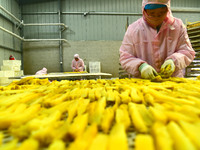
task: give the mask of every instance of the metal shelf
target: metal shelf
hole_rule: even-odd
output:
[[[196,40],[191,40],[191,44],[196,43],[200,43],[200,39]]]
[[[63,23],[42,23],[24,24],[23,21],[20,20],[8,11],[3,7],[0,4],[0,9],[10,16],[16,21],[17,21],[19,25],[18,24],[18,28],[20,26],[26,27],[24,26],[63,26],[63,27],[62,31],[68,28],[68,26],[67,26]],[[63,41],[69,44],[67,40],[65,39],[25,39],[22,37],[4,28],[0,26],[0,29],[17,38],[21,40],[22,41],[26,42],[39,41]]]
[[[200,34],[198,35],[188,37],[191,39],[196,38],[200,38]]]
[[[65,39],[25,39],[14,33],[0,26],[0,29],[4,31],[5,32],[6,32],[11,35],[19,39],[24,42],[28,42],[43,41],[63,41],[67,43],[68,44],[69,44],[67,40]]]
[[[22,21],[20,20],[7,10],[3,7],[0,4],[0,9],[7,14],[17,22],[16,24],[17,30],[19,27],[21,32],[22,31],[24,27],[29,26],[60,26],[59,36],[58,39],[24,39],[22,34],[21,36],[20,36],[0,26],[0,29],[15,37],[19,39],[23,42],[28,42],[45,41],[59,41],[59,53],[60,61],[59,59],[60,67],[60,71],[63,72],[63,53],[62,46],[63,48],[62,42],[64,42],[70,45],[66,39],[62,39],[62,31],[63,31],[68,28],[64,23],[61,23],[61,2],[60,0],[58,1],[59,11],[57,13],[59,22],[57,23],[34,23],[24,24],[23,19]],[[23,56],[21,56],[21,59],[23,59]],[[21,46],[21,50],[22,52],[22,48]],[[61,28],[62,27],[64,28]]]
[[[200,26],[198,26],[196,27],[189,28],[188,27],[187,32],[193,31],[191,30],[196,30],[200,29]]]
[[[200,43],[196,44],[192,44],[193,49],[194,48],[197,47],[200,47]]]
[[[198,31],[187,32],[189,35],[194,34],[198,34],[196,33],[200,34],[200,30],[196,30]]]
[[[186,68],[200,68],[200,65],[196,65],[196,66],[191,65]]]
[[[196,53],[200,53],[200,49],[195,49],[194,47],[194,49]]]
[[[191,43],[193,48],[195,51],[196,52],[195,57],[192,63],[188,66],[187,66],[185,70],[186,72],[185,76],[188,77],[196,77],[200,75],[200,22],[193,22],[195,23],[188,24],[187,27],[187,32]]]
[[[69,27],[67,26],[63,23],[30,23],[28,24],[23,24],[24,27],[29,26],[62,26],[63,27],[62,31],[63,31]]]

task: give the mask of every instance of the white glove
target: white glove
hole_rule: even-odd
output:
[[[75,69],[74,72],[79,72],[79,70],[77,69]]]
[[[139,70],[141,73],[141,77],[145,79],[154,79],[157,75],[158,77],[158,74],[154,68],[146,63],[142,63],[144,64],[140,65]]]
[[[168,59],[170,60],[166,60],[161,67],[161,77],[167,78],[171,76],[175,70],[175,65],[172,59]]]

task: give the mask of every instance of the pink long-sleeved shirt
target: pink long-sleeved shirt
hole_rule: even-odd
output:
[[[72,61],[71,66],[73,70],[74,72],[76,68],[78,71],[84,71],[84,63],[82,59],[80,57],[78,61],[77,62],[74,58]]]
[[[120,48],[120,62],[123,68],[129,73],[136,77],[140,78],[141,76],[138,67],[143,63],[147,63],[153,67],[158,72],[159,72],[162,64],[168,59],[172,59],[176,67],[175,71],[171,76],[179,77],[183,77],[183,69],[189,65],[193,61],[195,54],[195,52],[192,47],[185,27],[180,19],[173,17],[170,12],[168,17],[169,17],[168,22],[163,22],[159,32],[153,28],[146,22],[144,18],[140,18],[135,22],[130,25],[129,26],[126,32]],[[143,1],[143,8],[145,5]],[[170,21],[170,19],[173,20],[174,21]]]

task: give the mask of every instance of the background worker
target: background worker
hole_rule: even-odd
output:
[[[163,77],[171,77],[169,76],[178,77],[183,77],[183,69],[189,65],[193,61],[195,54],[195,52],[192,47],[187,34],[186,28],[181,20],[172,16],[170,5],[170,0],[143,0],[142,7],[143,17],[139,19],[135,22],[130,25],[129,26],[125,34],[122,44],[120,48],[120,62],[122,66],[126,71],[132,75],[137,78],[154,79],[158,74],[162,70]]]
[[[84,71],[84,63],[82,59],[81,59],[77,53],[76,55],[75,53],[74,58],[72,61],[71,66],[74,72],[77,72]]]
[[[16,60],[14,56],[12,55],[10,55],[9,60]]]
[[[46,75],[47,73],[47,68],[43,67],[41,70],[37,71],[35,75]]]

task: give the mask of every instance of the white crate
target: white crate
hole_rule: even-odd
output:
[[[9,66],[7,65],[12,66],[21,66],[21,60],[3,60],[3,65],[5,66]]]
[[[0,86],[6,86],[9,85],[12,81],[13,83],[13,79],[8,79],[8,77],[0,77]]]
[[[12,65],[3,65],[2,67],[1,65],[1,69],[2,71],[11,70],[16,71],[20,71],[21,67],[20,65],[16,66]]]
[[[100,62],[89,62],[89,72],[92,73],[100,73],[101,71],[101,66]]]
[[[14,72],[14,76],[17,77],[24,76],[23,70],[19,70],[21,71],[16,71]]]
[[[0,71],[0,77],[14,77],[14,71]]]
[[[9,81],[8,77],[0,77],[0,85],[4,85],[9,83]]]

